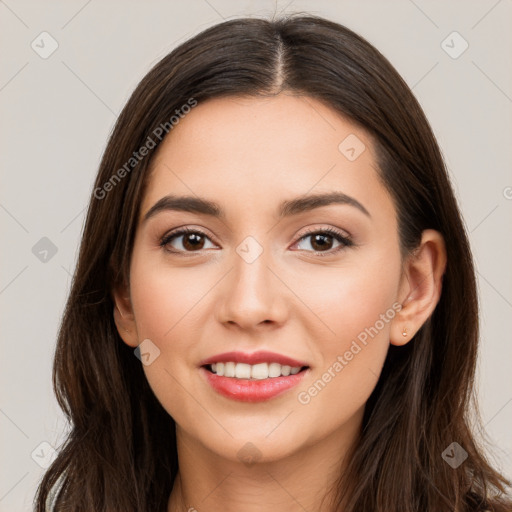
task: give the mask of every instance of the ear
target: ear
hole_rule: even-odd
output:
[[[432,314],[441,296],[442,284],[442,278],[445,272],[447,259],[444,239],[438,231],[430,229],[423,231],[420,245],[407,259],[404,264],[402,277],[399,289],[399,296],[402,308],[395,316],[391,325],[390,340],[391,344],[399,346],[408,343]]]
[[[138,335],[128,287],[124,284],[117,285],[112,291],[112,295],[114,303],[114,312],[113,310],[114,319],[118,332],[120,336],[126,344],[134,348],[139,345],[138,339]]]

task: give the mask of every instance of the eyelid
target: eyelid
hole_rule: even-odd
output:
[[[352,237],[347,231],[336,228],[329,226],[327,227],[318,227],[308,227],[305,232],[298,236],[298,241],[308,235],[320,233],[328,233],[334,236],[337,236],[344,239],[348,241],[352,241]]]

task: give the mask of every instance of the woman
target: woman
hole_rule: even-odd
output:
[[[478,311],[474,270],[469,245],[438,145],[417,101],[390,63],[366,41],[341,25],[316,17],[299,15],[279,20],[239,19],[216,25],[181,45],[154,67],[140,83],[120,115],[104,155],[92,195],[73,284],[60,330],[54,368],[54,386],[60,404],[72,424],[70,435],[38,489],[37,511],[51,500],[55,510],[153,511],[282,510],[395,512],[511,510],[512,502],[504,495],[508,481],[489,465],[469,426],[478,336]]]

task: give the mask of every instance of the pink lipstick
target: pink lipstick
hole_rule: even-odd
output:
[[[265,351],[260,351],[251,354],[240,352],[228,352],[212,356],[200,362],[200,372],[215,391],[228,398],[246,402],[260,402],[268,400],[277,396],[297,385],[309,371],[307,363],[276,353]]]

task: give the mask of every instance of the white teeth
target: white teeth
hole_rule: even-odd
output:
[[[290,375],[291,367],[287,365],[283,365],[281,368],[281,373],[283,376],[287,376]]]
[[[211,370],[219,376],[232,377],[240,379],[248,379],[261,380],[269,378],[276,378],[276,377],[293,375],[297,374],[301,369],[301,367],[291,367],[288,365],[281,365],[278,363],[261,363],[253,365],[242,363],[229,362],[223,363],[218,362],[210,365]]]
[[[270,363],[268,367],[268,376],[271,377],[279,377],[281,374],[281,365],[277,363]]]
[[[237,363],[236,366],[235,370],[235,374],[236,378],[242,378],[247,379],[251,378],[251,366],[247,364],[241,363]]]
[[[269,377],[269,367],[267,363],[258,363],[260,364],[253,365],[251,369],[251,378],[256,379],[260,380],[265,379]]]
[[[235,377],[235,363],[233,362],[226,362],[224,368],[224,376],[227,377]]]

